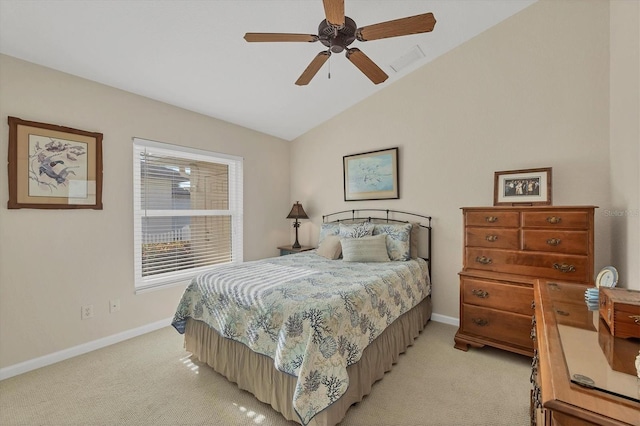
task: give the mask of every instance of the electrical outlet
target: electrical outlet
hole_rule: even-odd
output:
[[[91,318],[94,316],[94,309],[93,305],[83,305],[81,308],[81,319],[83,320]]]
[[[112,313],[116,312],[120,310],[120,300],[118,299],[113,299],[108,303],[110,303],[109,308],[110,313]]]

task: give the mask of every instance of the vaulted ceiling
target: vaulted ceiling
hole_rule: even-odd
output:
[[[276,32],[316,34],[325,12],[321,0],[159,0],[155,1],[95,0],[0,0],[0,52],[15,57],[233,123],[287,140],[292,140],[378,91],[393,84],[404,76],[532,4],[535,0],[345,0],[345,12],[359,27],[432,11],[437,21],[433,32],[364,42],[355,41],[351,47],[357,47],[390,76],[385,82],[375,85],[341,54],[333,54],[307,86],[298,86],[294,83],[314,57],[327,48],[319,43],[248,43],[242,38],[246,32]],[[407,61],[417,48],[425,55],[396,72],[391,66]]]

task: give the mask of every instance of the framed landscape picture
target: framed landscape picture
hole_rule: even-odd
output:
[[[39,209],[102,209],[102,134],[50,124],[27,121],[14,117],[8,117],[9,131],[8,169],[9,185],[8,209],[30,208]]]
[[[344,201],[366,200],[399,199],[398,172],[398,147],[345,156],[343,157]]]
[[[495,172],[494,181],[494,206],[507,205],[511,206],[516,205],[551,205],[552,199],[552,167],[547,168],[531,169]]]

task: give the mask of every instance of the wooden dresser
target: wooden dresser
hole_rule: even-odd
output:
[[[589,311],[584,298],[585,289],[591,286],[558,281],[540,280],[534,284],[535,302],[535,313],[531,335],[536,349],[532,364],[531,424],[538,426],[640,425],[640,381],[637,377],[635,359],[640,349],[640,340],[614,337],[597,311]]]
[[[533,311],[533,284],[537,278],[555,279],[569,282],[593,284],[594,257],[594,206],[543,206],[539,207],[463,207],[464,229],[464,244],[463,269],[460,273],[460,326],[455,338],[455,348],[467,351],[469,346],[478,347],[488,345],[526,355],[533,356],[533,344],[530,338],[531,322]]]

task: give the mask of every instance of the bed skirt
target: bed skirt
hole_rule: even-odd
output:
[[[273,359],[254,352],[241,343],[222,337],[205,323],[188,318],[185,333],[185,349],[194,355],[198,360],[207,364],[242,389],[250,392],[259,400],[270,405],[287,419],[301,423],[292,406],[293,393],[296,385],[296,378],[275,369]],[[432,309],[431,298],[427,297],[419,304],[397,319],[364,350],[360,360],[347,368],[350,383],[347,392],[329,407],[315,416],[308,425],[315,426],[334,426],[342,420],[350,406],[362,400],[364,396],[370,393],[374,383],[382,378],[397,361],[399,357],[421,332],[431,316]]]

